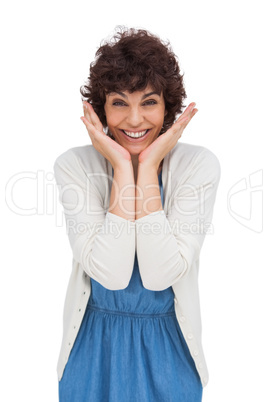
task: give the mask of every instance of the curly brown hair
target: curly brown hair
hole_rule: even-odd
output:
[[[95,59],[90,65],[90,74],[85,84],[79,88],[84,100],[91,103],[105,129],[107,124],[104,108],[106,100],[106,94],[113,92],[127,91],[131,92],[144,90],[149,84],[153,90],[163,94],[166,111],[163,127],[159,134],[164,133],[174,122],[176,115],[182,112],[183,104],[186,94],[183,82],[183,74],[180,74],[180,70],[177,58],[170,46],[169,42],[165,43],[156,36],[146,30],[131,28],[129,29],[120,27],[111,40],[107,41],[97,50]]]

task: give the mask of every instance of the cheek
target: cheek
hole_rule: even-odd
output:
[[[155,125],[159,127],[160,125],[162,128],[163,124],[165,115],[164,114],[162,111],[159,111],[154,117]]]
[[[121,119],[120,114],[115,111],[111,112],[108,109],[106,113],[106,117],[107,125],[108,125],[112,127],[116,127],[119,123],[120,124]]]
[[[106,117],[107,125],[111,127],[115,125],[115,121],[114,116],[108,113],[107,115],[106,113]]]

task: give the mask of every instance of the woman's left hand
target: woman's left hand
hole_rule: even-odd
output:
[[[177,120],[168,131],[161,135],[154,141],[143,151],[139,155],[139,164],[145,165],[151,167],[158,169],[159,165],[162,160],[167,154],[176,144],[181,136],[184,130],[190,121],[197,112],[199,110],[195,108],[196,103],[192,102],[189,105]]]

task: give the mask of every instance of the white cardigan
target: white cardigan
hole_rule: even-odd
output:
[[[183,143],[179,141],[164,159],[162,170],[162,179],[164,195],[164,210],[154,212],[133,222],[108,212],[112,182],[112,165],[91,145],[80,146],[68,150],[60,155],[54,163],[54,173],[59,192],[59,200],[64,209],[66,228],[73,253],[72,270],[65,301],[63,325],[63,338],[57,368],[59,382],[60,381],[80,327],[91,291],[91,277],[110,290],[124,289],[128,286],[133,270],[135,251],[137,252],[140,273],[144,288],[159,291],[172,286],[174,293],[174,304],[176,316],[201,380],[203,387],[208,383],[208,373],[201,342],[201,322],[198,285],[199,256],[206,232],[213,232],[211,223],[215,199],[221,171],[218,159],[211,151],[204,147]]]

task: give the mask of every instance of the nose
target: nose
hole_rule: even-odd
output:
[[[143,123],[144,119],[142,112],[138,107],[132,108],[131,107],[127,116],[127,122],[129,126],[133,128],[138,127]]]

